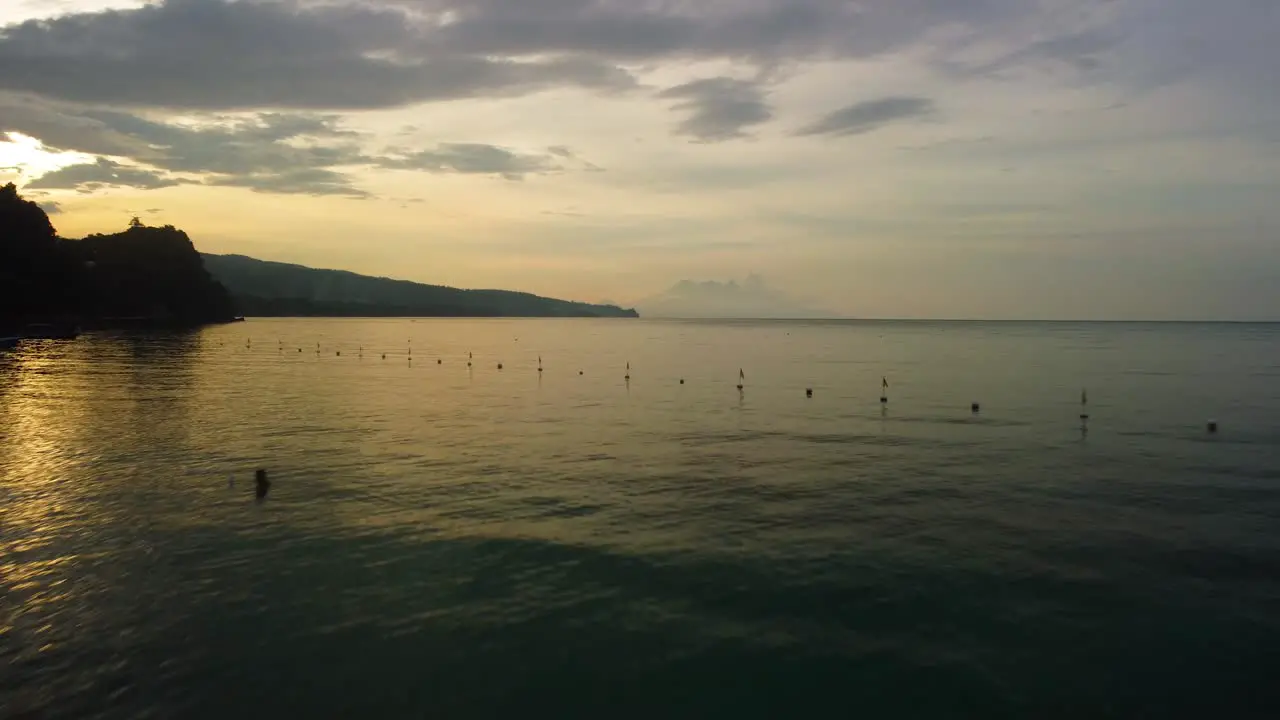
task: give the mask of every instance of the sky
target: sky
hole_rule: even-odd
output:
[[[0,5],[0,176],[45,205],[64,237],[123,229],[131,216],[186,229],[199,249],[454,286],[514,289],[577,300],[632,303],[684,280],[723,282],[756,274],[800,304],[845,316],[1041,319],[1280,319],[1280,3],[1275,0],[212,0],[7,0]]]

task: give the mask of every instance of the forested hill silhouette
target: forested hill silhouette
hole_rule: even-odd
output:
[[[60,238],[46,213],[35,202],[22,198],[13,183],[0,187],[0,337],[33,322],[94,327],[146,325],[187,326],[232,321],[236,314],[266,316],[448,316],[636,317],[634,310],[551,299],[525,293],[496,290],[463,290],[257,260],[241,256],[200,255],[185,232],[172,226],[148,227],[135,218],[122,233],[90,235],[80,240]]]
[[[357,274],[345,271],[318,269],[292,264],[264,261],[244,256],[204,254],[204,263],[214,277],[228,288],[241,312],[253,316],[370,316],[567,317],[638,317],[636,311],[609,305],[600,305],[553,299],[527,293],[501,290],[467,290]]]
[[[78,241],[60,238],[45,212],[34,202],[21,198],[12,182],[0,188],[0,326],[50,321],[91,326],[143,323],[186,326],[233,320],[235,312],[227,289],[210,277],[187,234],[171,226],[148,228],[135,218],[126,230],[111,235],[95,234]]]

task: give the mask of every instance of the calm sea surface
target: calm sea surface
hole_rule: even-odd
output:
[[[490,717],[1280,717],[1280,326],[1160,324],[677,322],[613,320],[279,320],[254,320],[177,336],[88,335],[71,342],[29,343],[0,357],[0,715],[6,718]],[[273,489],[262,504],[253,499],[253,470],[268,469]],[[1083,387],[1089,396],[1087,432],[1079,418]],[[882,376],[890,383],[887,409],[879,404]]]

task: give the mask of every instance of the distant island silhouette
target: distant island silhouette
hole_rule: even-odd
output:
[[[0,187],[0,336],[33,323],[51,323],[82,328],[144,326],[184,327],[233,321],[240,316],[518,317],[639,317],[635,310],[546,298],[527,293],[497,290],[465,290],[266,261],[235,255],[201,255],[185,232],[172,226],[148,227],[135,217],[124,231],[112,234],[92,234],[80,240],[61,238],[44,210],[35,202],[22,197],[13,183]]]

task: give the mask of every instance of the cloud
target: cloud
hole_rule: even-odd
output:
[[[676,134],[688,136],[700,142],[718,142],[746,136],[745,128],[768,121],[773,114],[759,85],[753,82],[726,77],[700,79],[665,89],[657,95],[661,98],[678,100],[673,109],[687,113],[688,117],[675,128]]]
[[[303,168],[273,173],[252,173],[211,177],[206,183],[210,185],[248,188],[256,192],[286,194],[325,195],[334,195],[355,198],[367,198],[369,193],[352,186],[347,176],[337,172],[321,168]]]
[[[232,116],[218,115],[202,117],[200,124],[163,122],[116,110],[85,108],[0,93],[0,131],[12,130],[38,138],[48,147],[127,159],[133,164],[149,167],[156,178],[166,173],[202,176],[211,184],[247,187],[264,192],[323,194],[363,196],[334,168],[369,164],[373,161],[361,152],[357,134],[341,127],[336,116],[292,113],[264,113]],[[80,187],[100,187],[89,178]],[[124,184],[148,189],[150,182]],[[47,182],[66,182],[57,176]]]
[[[1096,49],[1085,40],[1111,17],[1097,8],[1121,3],[1006,0],[862,0],[723,0],[701,3],[645,2],[610,0],[163,0],[132,9],[81,13],[12,25],[0,31],[0,89],[38,93],[49,98],[122,107],[215,110],[281,109],[346,110],[396,107],[432,101],[519,95],[567,85],[606,93],[637,88],[637,81],[629,70],[664,61],[723,60],[764,68],[795,61],[873,58],[904,49],[944,30],[952,40],[940,46],[950,55],[971,50],[991,38],[1022,40],[1003,50],[1005,62],[1090,54]],[[939,62],[967,66],[956,58],[940,57]]]
[[[519,153],[510,149],[482,143],[445,143],[431,149],[414,152],[403,152],[378,159],[377,166],[388,169],[424,171],[434,173],[450,173],[500,176],[509,180],[519,180],[530,174],[547,174],[562,171],[564,167],[557,158],[564,160],[575,158],[570,150],[562,146],[553,146],[544,154],[529,154]]]
[[[815,122],[800,129],[796,134],[805,136],[820,135],[845,136],[867,133],[894,122],[928,117],[935,113],[935,104],[927,98],[899,96],[855,103],[833,111]]]
[[[156,189],[175,186],[186,181],[149,170],[124,165],[105,158],[99,158],[96,162],[68,166],[48,173],[28,183],[26,187],[40,189],[73,189],[85,193],[106,187],[131,187],[141,189]]]
[[[38,205],[48,215],[55,215],[63,212],[60,202],[50,201],[39,202]]]
[[[134,9],[78,14],[8,26],[0,36],[0,89],[36,93],[52,99],[119,106],[213,110],[276,108],[309,109],[369,109],[476,96],[520,94],[567,84],[610,91],[634,86],[631,75],[611,64],[587,57],[507,57],[442,51],[432,39],[434,25],[398,8],[357,3],[266,2],[210,0],[171,0]]]

